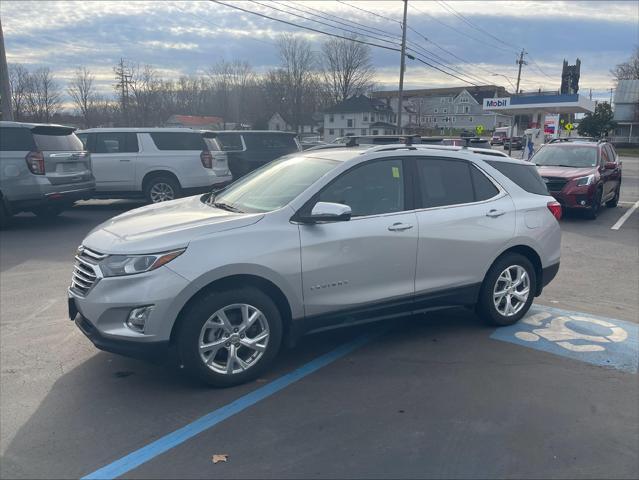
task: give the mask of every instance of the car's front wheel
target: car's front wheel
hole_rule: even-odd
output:
[[[276,304],[264,293],[252,286],[224,291],[213,291],[200,298],[186,313],[178,337],[178,346],[182,362],[188,373],[207,384],[218,387],[226,387],[244,383],[257,377],[266,369],[275,357],[280,347],[282,336],[282,319]]]
[[[536,281],[535,269],[530,261],[522,255],[514,253],[508,253],[497,260],[491,267],[486,275],[481,288],[477,309],[480,316],[489,323],[502,326],[514,324],[526,314],[532,304],[534,297]]]

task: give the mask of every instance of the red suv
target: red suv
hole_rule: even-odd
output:
[[[584,210],[590,219],[595,219],[602,204],[610,208],[616,207],[619,200],[622,175],[622,165],[614,148],[610,143],[589,141],[562,141],[543,145],[532,159],[545,182],[549,191],[564,208]]]

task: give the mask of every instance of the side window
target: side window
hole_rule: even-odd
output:
[[[192,132],[155,132],[149,133],[158,150],[167,150],[184,151],[197,150],[201,151],[207,149],[206,145],[202,136],[200,133]]]
[[[240,134],[234,133],[219,133],[217,137],[218,142],[222,145],[222,150],[227,151],[244,151],[244,146],[242,142],[242,138]]]
[[[469,203],[474,202],[473,185],[470,168],[467,162],[452,160],[421,159],[417,158],[417,178],[421,195],[420,208],[427,208]]]
[[[353,168],[339,177],[319,194],[318,201],[344,204],[351,207],[353,217],[383,214],[404,211],[404,176],[402,160],[397,160],[388,160],[376,161]]]
[[[94,153],[127,153],[138,152],[137,136],[135,133],[121,132],[109,132],[107,133],[96,133],[92,148]]]
[[[471,165],[471,173],[475,196],[475,201],[480,201],[487,200],[497,195],[499,191],[495,185],[477,168]]]
[[[81,141],[85,149],[87,149],[88,133],[77,133],[76,135]]]
[[[31,131],[26,128],[20,128],[0,127],[0,151],[28,151],[35,150],[34,140]]]

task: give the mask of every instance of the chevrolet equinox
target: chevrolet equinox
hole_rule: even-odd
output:
[[[292,344],[300,335],[334,327],[395,317],[451,306],[472,306],[480,317],[496,325],[509,325],[519,320],[559,270],[561,206],[551,197],[533,164],[458,147],[384,145],[365,149],[338,149],[295,153],[269,163],[218,192],[141,207],[115,217],[90,232],[78,250],[69,295],[69,314],[84,334],[100,349],[132,356],[164,354],[172,349],[188,373],[213,386],[227,386],[245,382],[263,373],[283,343]]]

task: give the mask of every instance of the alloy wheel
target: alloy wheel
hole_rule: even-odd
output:
[[[530,294],[530,278],[525,268],[519,265],[512,265],[503,270],[497,279],[493,291],[493,302],[496,309],[500,314],[506,317],[513,316],[520,312],[526,303]]]
[[[249,369],[258,363],[266,350],[269,342],[269,327],[265,315],[256,307],[246,304],[233,304],[224,307],[215,312],[204,324],[200,332],[198,345],[200,357],[206,366],[217,373],[229,375],[240,373]]]
[[[173,188],[169,183],[159,182],[154,184],[151,188],[149,192],[150,197],[153,203],[156,203],[175,199],[175,193]]]

